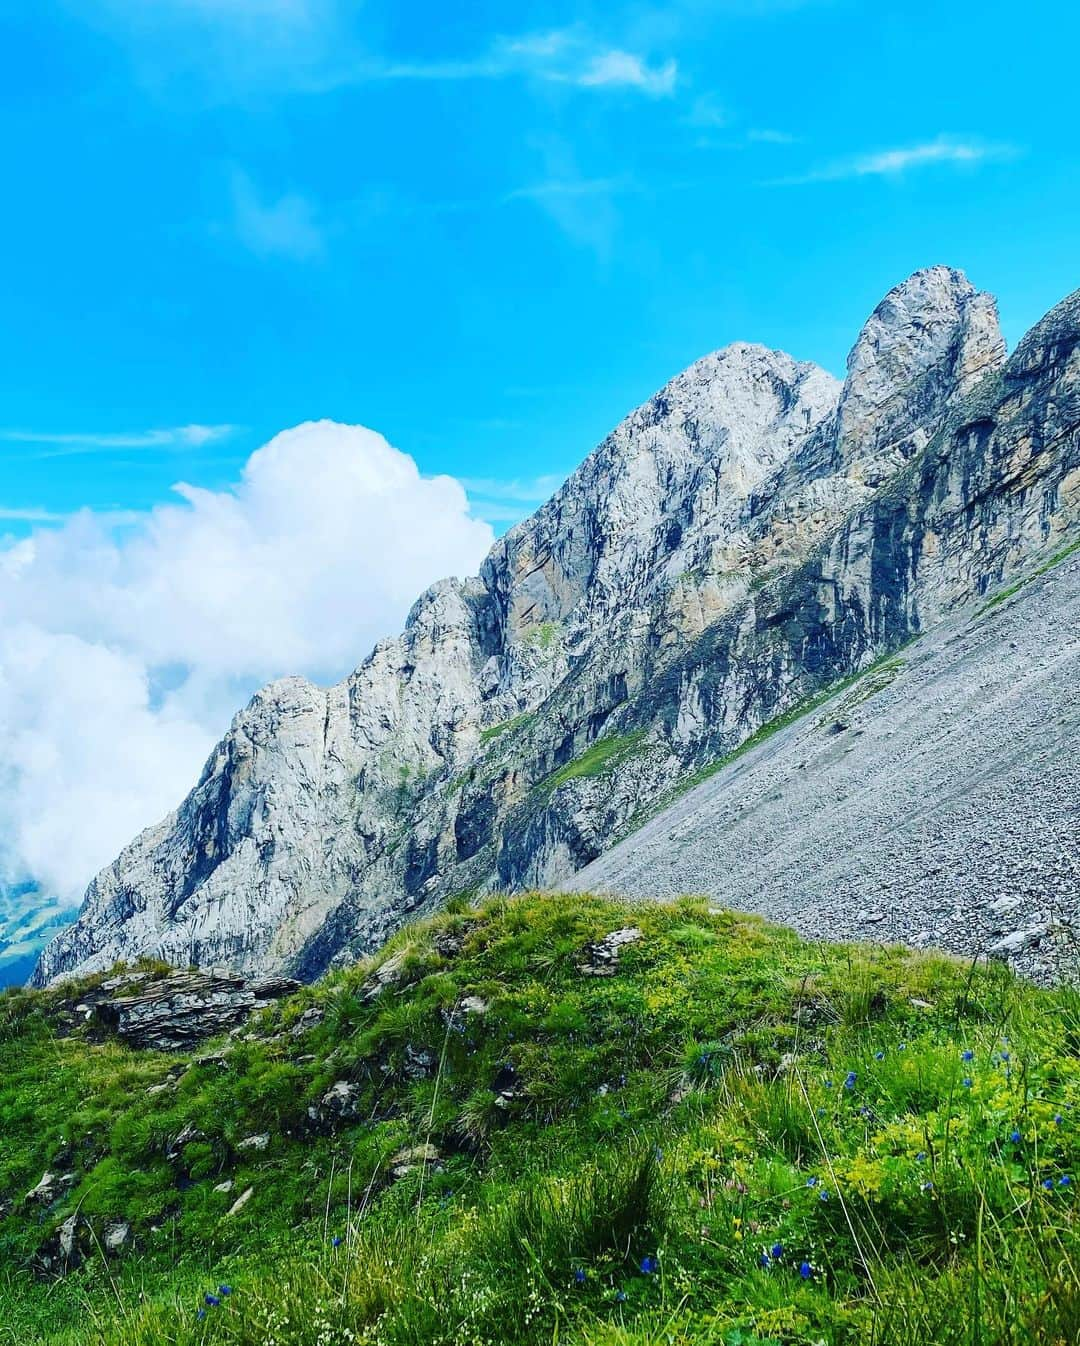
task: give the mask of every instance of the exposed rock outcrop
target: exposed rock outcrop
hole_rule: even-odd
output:
[[[1055,309],[1006,362],[992,299],[942,266],[917,274],[886,296],[855,343],[843,386],[822,370],[757,346],[736,345],[698,362],[625,420],[543,508],[498,541],[475,580],[441,582],[417,600],[402,637],[382,642],[351,677],[326,691],[292,678],[266,687],[237,718],[179,810],[135,840],[90,886],[79,920],[42,954],[38,982],[150,953],[170,961],[309,977],[376,944],[411,915],[461,891],[557,884],[597,857],[623,828],[694,770],[730,751],[768,719],[974,599],[1065,538],[1077,522],[1080,477],[1077,296]]]
[[[243,1025],[253,1013],[299,988],[298,981],[280,977],[249,981],[236,974],[187,970],[163,976],[148,972],[122,973],[81,994],[73,1004],[57,1007],[58,1021],[62,1023],[66,1013],[75,1022],[101,1024],[134,1047],[166,1051],[185,1048]],[[156,1093],[168,1089],[171,1082],[152,1087]]]

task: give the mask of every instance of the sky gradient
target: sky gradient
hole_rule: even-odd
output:
[[[623,414],[697,356],[735,339],[761,340],[839,371],[858,324],[886,290],[918,266],[947,261],[999,296],[1009,342],[1076,283],[1080,184],[1073,90],[1080,17],[1066,4],[858,3],[853,0],[679,0],[671,5],[350,3],[309,0],[0,0],[0,84],[8,206],[0,215],[4,318],[0,331],[1,525],[17,530],[80,506],[146,509],[180,477],[213,487],[233,479],[250,451],[278,430],[320,416],[372,426],[413,457],[424,471],[519,484],[481,507],[498,526],[574,464]]]

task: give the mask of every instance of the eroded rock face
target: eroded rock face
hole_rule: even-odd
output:
[[[1077,297],[1058,307],[1006,361],[992,299],[941,266],[919,273],[887,295],[857,339],[843,386],[822,370],[760,347],[738,344],[698,362],[625,420],[544,507],[497,542],[476,579],[440,582],[418,600],[400,637],[382,642],[350,678],[326,691],[292,678],[268,686],[240,713],[179,810],[135,840],[90,886],[80,919],[41,955],[37,982],[148,953],[179,964],[224,965],[248,974],[285,970],[304,979],[376,945],[405,920],[461,891],[557,884],[595,858],[628,823],[687,773],[731,749],[777,712],[887,650],[1026,564],[1076,523],[1078,507]]]
[[[201,1041],[242,1026],[254,1012],[299,988],[299,982],[288,978],[270,978],[248,982],[241,976],[220,971],[208,973],[182,970],[163,977],[148,973],[128,973],[106,980],[101,986],[82,995],[71,1008],[72,1019],[85,1023],[96,1022],[113,1031],[133,1047],[166,1051],[187,1048]],[[165,1092],[173,1085],[170,1080],[152,1088],[152,1092]]]

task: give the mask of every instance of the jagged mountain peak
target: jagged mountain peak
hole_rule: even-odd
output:
[[[969,389],[1005,359],[993,301],[955,271],[937,266],[917,273],[888,294],[858,334],[843,387],[827,371],[758,345],[740,342],[699,359],[623,420],[544,506],[496,543],[476,579],[440,582],[420,597],[401,636],[381,642],[347,680],[324,691],[296,679],[273,684],[240,715],[179,810],[131,844],[91,885],[79,921],[42,954],[38,981],[144,954],[253,972],[288,969],[307,977],[375,943],[411,915],[459,891],[555,884],[594,858],[637,813],[798,699],[907,639],[927,620],[978,595],[1075,522],[1080,382],[1073,363],[1045,355],[1068,347],[1071,309],[1021,346],[1009,367],[1031,364],[1022,397],[1002,400],[990,378],[979,433],[952,436],[951,425],[970,424]],[[934,440],[921,473],[902,472]]]
[[[1007,355],[993,295],[976,290],[961,271],[942,265],[918,270],[890,291],[865,322],[848,356],[846,377],[839,400],[832,452],[819,466],[851,483],[852,504],[859,490],[874,490],[925,446],[944,404],[967,394],[986,374],[1002,366]]]

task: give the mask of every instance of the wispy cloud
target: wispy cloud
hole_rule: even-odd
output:
[[[366,63],[355,72],[360,79],[439,81],[493,80],[519,77],[595,90],[629,89],[655,98],[673,94],[678,80],[678,64],[673,57],[655,63],[642,53],[605,45],[579,27],[495,39],[489,49],[475,57],[460,59]]]
[[[638,190],[637,185],[630,178],[562,178],[556,177],[517,188],[506,194],[504,202],[524,199],[542,202],[568,198],[601,197]]]
[[[677,62],[671,57],[660,65],[650,66],[640,55],[616,49],[597,54],[578,75],[575,82],[582,87],[631,87],[655,97],[672,94],[677,80]]]
[[[183,426],[126,432],[45,432],[14,428],[0,429],[0,441],[48,447],[49,452],[37,456],[55,457],[102,451],[132,449],[136,450],[198,448],[234,434],[238,427],[227,424],[213,425],[189,424]]]
[[[746,134],[746,139],[752,143],[757,143],[779,145],[789,145],[798,143],[800,138],[793,134],[785,131],[769,128],[750,128]]]
[[[526,517],[547,500],[563,483],[564,477],[557,474],[545,474],[532,478],[499,479],[495,478],[471,478],[461,481],[469,497],[470,507],[474,515],[492,525],[513,524]]]
[[[560,474],[544,474],[533,478],[501,479],[497,478],[464,478],[462,484],[469,495],[522,503],[543,503],[562,483],[564,479]]]
[[[29,508],[11,507],[0,505],[0,521],[45,524],[63,522],[67,516],[63,514],[39,508]]]
[[[898,177],[915,169],[936,165],[970,166],[989,161],[999,161],[1015,157],[1018,152],[1015,146],[958,140],[942,135],[932,141],[904,147],[893,148],[843,159],[802,174],[775,180],[772,185],[799,185],[867,177]]]
[[[726,128],[730,125],[731,117],[727,107],[719,101],[715,94],[707,93],[695,98],[684,120],[689,125],[699,128],[714,130]]]
[[[247,249],[259,258],[282,257],[298,261],[307,261],[321,256],[325,247],[325,234],[318,217],[318,209],[310,199],[298,193],[290,192],[273,199],[264,199],[248,174],[238,169],[233,173],[232,186],[233,227],[237,238]]]

